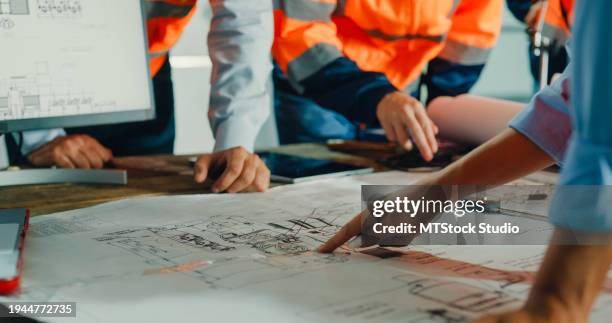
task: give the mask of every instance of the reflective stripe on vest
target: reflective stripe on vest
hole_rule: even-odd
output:
[[[274,0],[275,38],[273,49],[274,57],[293,84],[297,84],[339,57],[344,56],[352,60],[364,71],[383,72],[396,87],[403,88],[418,78],[429,61],[437,57],[459,64],[472,65],[485,64],[501,30],[503,0],[401,0]]]
[[[329,14],[336,10],[336,3],[331,3],[311,1],[280,0],[279,0],[274,0],[274,9],[282,9],[289,18],[305,21],[330,21],[332,16]]]
[[[163,65],[170,50],[177,42],[186,26],[195,13],[197,0],[145,0],[145,11],[147,15],[147,25],[149,45],[149,60],[151,75],[155,75]]]

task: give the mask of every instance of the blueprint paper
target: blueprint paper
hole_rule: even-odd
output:
[[[527,296],[531,274],[539,265],[545,247],[449,246],[417,246],[405,249],[402,257],[384,259],[342,251],[330,256],[311,252],[360,211],[360,186],[366,184],[412,184],[424,175],[389,172],[277,187],[266,193],[177,196],[129,199],[88,208],[33,218],[26,243],[25,266],[21,294],[3,300],[54,301],[77,301],[77,322],[127,322],[136,321],[167,322],[180,317],[223,322],[266,321],[275,322],[462,322],[475,317],[519,307]],[[612,312],[612,301],[608,293],[599,298],[593,314],[593,322],[605,322]]]

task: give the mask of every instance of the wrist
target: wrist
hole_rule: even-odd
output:
[[[381,94],[380,100],[378,102],[377,106],[377,110],[382,106],[388,104],[386,103],[392,102],[395,100],[397,100],[397,96],[402,96],[406,95],[405,93],[395,90],[387,92],[383,95]]]
[[[32,153],[52,141],[58,138],[66,136],[66,133],[63,129],[60,128],[56,129],[50,129],[40,130],[24,131],[21,140],[21,153],[26,156],[30,155]]]
[[[359,103],[358,114],[357,118],[369,125],[374,125],[379,123],[379,112],[381,107],[389,96],[392,96],[398,90],[390,84],[375,87],[362,94]]]
[[[376,116],[380,122],[384,119],[388,119],[397,113],[396,109],[404,107],[409,101],[410,96],[402,92],[396,90],[391,92],[387,93],[381,97],[376,106]]]

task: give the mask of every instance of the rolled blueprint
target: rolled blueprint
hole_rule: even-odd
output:
[[[504,100],[488,98],[471,95],[463,95],[456,97],[438,97],[430,103],[427,110],[429,115],[432,120],[439,128],[439,137],[461,143],[479,145],[492,138],[507,128],[510,120],[520,111],[527,105],[527,104]]]

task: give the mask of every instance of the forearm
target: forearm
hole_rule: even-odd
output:
[[[389,194],[386,198],[393,199],[398,196],[422,196],[428,200],[440,200],[450,198],[447,191],[443,188],[447,185],[475,185],[477,189],[504,184],[546,167],[554,163],[552,158],[525,137],[512,129],[508,129],[441,171],[423,180],[415,185],[409,186],[405,189]],[[419,221],[428,222],[434,219],[435,214],[423,214],[419,217]],[[460,194],[473,194],[473,189],[461,190]],[[423,186],[431,189],[424,190]]]
[[[547,167],[554,164],[554,160],[546,153],[524,136],[512,129],[508,129],[503,132],[438,173],[425,180],[426,184],[439,185],[501,185]]]
[[[574,245],[551,245],[548,249],[543,263],[540,269],[526,305],[526,309],[538,313],[545,311],[553,311],[556,306],[565,308],[571,313],[577,313],[576,321],[587,321],[588,314],[605,280],[612,261],[612,245],[609,234],[600,234],[596,237],[591,234],[591,238],[597,238],[596,244]],[[557,229],[553,239],[562,239],[569,234],[575,237],[575,233],[571,233],[561,229]]]
[[[387,94],[397,91],[384,74],[380,73],[363,71],[352,61],[344,56],[320,69],[310,77],[299,83],[304,96],[309,97],[320,105],[337,112],[351,120],[372,125],[377,124],[376,109],[378,105]]]
[[[245,2],[238,0],[210,0],[213,15],[208,40],[209,52],[213,66],[211,78],[211,88],[209,118],[216,141],[215,150],[221,150],[237,146],[241,146],[249,150],[253,149],[255,139],[261,127],[268,117],[271,109],[271,90],[269,83],[272,67],[270,55],[273,33],[272,2],[265,0],[258,0]]]

